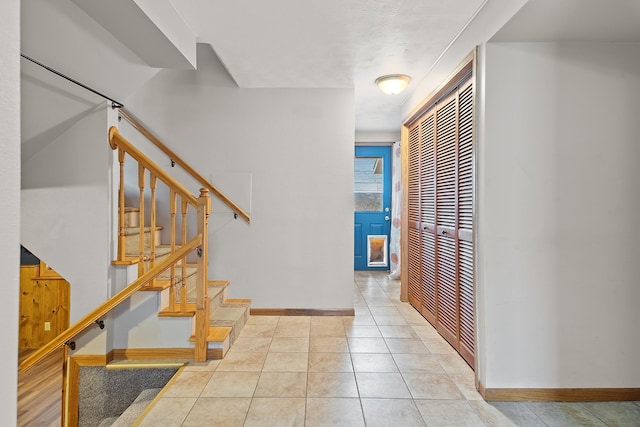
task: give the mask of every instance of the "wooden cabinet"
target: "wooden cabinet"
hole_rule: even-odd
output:
[[[68,282],[45,264],[41,262],[40,265],[29,265],[20,267],[20,300],[19,349],[36,349],[47,343],[69,327],[70,287]]]
[[[406,223],[407,256],[402,257],[407,264],[403,278],[408,284],[408,300],[467,361],[473,368],[475,359],[474,270],[473,222],[474,196],[474,98],[472,68],[470,63],[467,73],[447,87],[429,108],[407,126],[407,184]]]

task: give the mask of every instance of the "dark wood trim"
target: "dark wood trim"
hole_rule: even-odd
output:
[[[477,391],[481,394],[482,397],[484,398],[486,394],[486,387],[479,381],[478,376],[479,375],[475,375],[475,383]],[[474,371],[477,373],[477,370]]]
[[[263,316],[355,316],[355,311],[353,308],[337,309],[313,309],[291,308],[250,308],[250,315]]]
[[[409,294],[407,303],[408,302],[418,311],[420,311],[421,305],[421,301],[420,301],[413,296]]]
[[[74,426],[78,424],[79,392],[79,375],[81,366],[104,366],[113,360],[113,350],[106,355],[84,354],[73,355],[68,358],[66,382],[65,385],[65,400],[63,410],[63,416],[66,421],[66,425]]]
[[[529,388],[490,388],[486,389],[481,386],[479,391],[485,400],[492,401],[571,401],[579,402],[582,401],[635,401],[640,400],[640,388],[551,388],[547,389]]]
[[[458,66],[447,79],[445,79],[441,85],[423,99],[414,110],[409,113],[403,121],[403,127],[409,127],[425,113],[434,107],[436,101],[441,97],[446,96],[447,92],[451,90],[454,85],[458,85],[464,76],[475,71],[475,64],[476,50],[474,49],[470,54],[466,56]]]
[[[113,360],[144,359],[194,359],[194,348],[128,348],[124,349],[116,349],[112,350],[113,356]],[[215,360],[222,359],[223,357],[222,349],[207,349],[207,358]]]
[[[73,356],[68,358],[67,372],[65,401],[63,410],[65,415],[63,417],[69,426],[78,426],[79,394],[79,379],[80,365]]]
[[[437,328],[437,322],[436,315],[430,312],[429,311],[425,306],[421,305],[420,307],[419,313],[435,328]]]
[[[472,174],[473,178],[472,197],[472,229],[470,238],[467,238],[464,234],[460,234],[458,238],[472,242],[473,246],[473,287],[474,309],[474,350],[473,369],[476,374],[476,380],[479,385],[478,374],[478,359],[476,355],[479,340],[478,335],[478,324],[479,317],[478,313],[479,299],[478,295],[477,266],[477,248],[475,236],[476,236],[477,212],[477,160],[477,133],[478,123],[477,119],[478,103],[477,93],[478,81],[478,46],[473,51],[471,86],[472,84],[472,124],[473,122],[472,131]]]
[[[74,362],[80,366],[103,366],[114,360],[113,351],[105,355],[85,354],[74,355],[70,357]]]

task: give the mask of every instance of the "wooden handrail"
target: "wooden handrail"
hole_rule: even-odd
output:
[[[202,244],[203,240],[202,234],[198,234],[195,238],[183,246],[160,263],[154,268],[149,271],[110,298],[38,350],[25,359],[19,366],[19,372],[23,372],[48,355],[77,335],[82,332],[96,321],[103,317],[121,303],[130,297],[142,287],[157,277],[165,270],[173,265],[178,261],[183,258],[193,250]]]
[[[197,206],[197,199],[192,193],[145,155],[130,142],[120,134],[117,128],[113,126],[109,130],[109,143],[112,149],[122,148],[130,155],[141,165],[152,172],[162,181],[168,186],[174,189],[183,199],[193,206]]]
[[[247,213],[216,187],[194,169],[141,124],[122,108],[120,108],[118,113],[137,130],[186,171],[203,186],[207,188],[227,206],[235,213],[244,219],[248,224],[252,220]]]

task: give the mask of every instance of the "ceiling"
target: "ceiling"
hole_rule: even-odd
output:
[[[397,135],[406,105],[419,102],[435,79],[438,84],[456,65],[450,61],[462,52],[461,59],[476,45],[487,39],[498,42],[552,41],[640,42],[640,0],[334,0],[312,1],[288,0],[255,1],[245,0],[111,0],[106,12],[106,3],[89,0],[22,0],[21,5],[21,51],[48,65],[122,101],[161,69],[168,56],[166,47],[176,50],[140,10],[159,9],[173,14],[182,35],[187,34],[194,52],[196,41],[210,45],[240,88],[353,88],[355,96],[355,132],[392,132]],[[99,98],[72,86],[23,59],[22,64],[22,124],[23,160],[40,149],[102,103]],[[373,83],[377,76],[390,73],[409,74],[413,79],[405,93],[393,96],[384,95]],[[181,69],[192,67],[192,57],[173,66]],[[162,24],[163,15],[153,22]],[[59,46],[74,46],[70,50]]]
[[[601,42],[605,43],[628,42],[640,42],[640,0],[530,0],[489,40],[493,42]]]
[[[484,4],[485,0],[335,0],[311,1],[289,0],[251,1],[171,0],[173,6],[196,35],[197,41],[210,44],[240,88],[355,88],[356,131],[399,131],[400,112],[403,95],[387,96],[375,86],[374,79],[385,74],[407,74],[414,78],[408,89],[420,82],[455,38]]]

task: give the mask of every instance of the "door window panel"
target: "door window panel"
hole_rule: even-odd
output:
[[[383,157],[356,157],[354,160],[354,210],[358,212],[381,212],[383,209]]]

